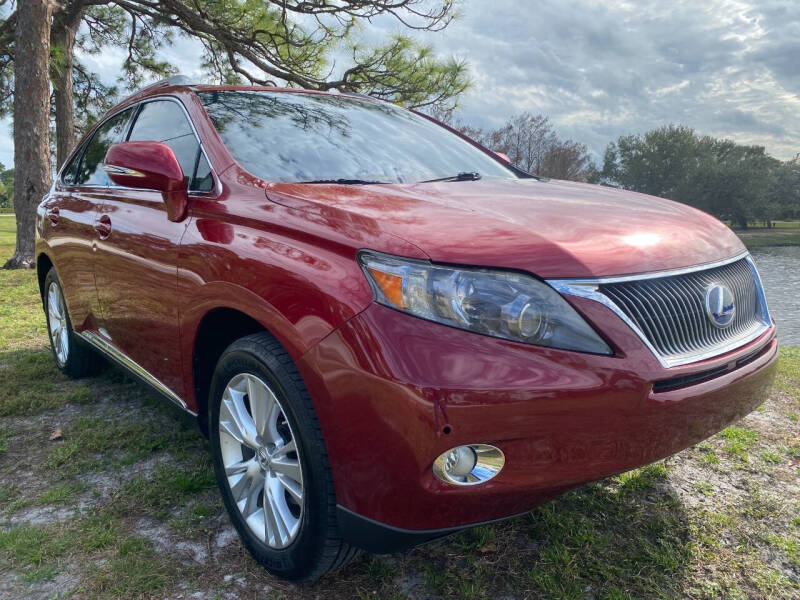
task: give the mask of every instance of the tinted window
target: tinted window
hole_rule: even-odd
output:
[[[199,189],[193,179],[198,158],[201,154],[199,143],[183,110],[176,102],[168,101],[154,101],[143,104],[134,124],[129,137],[129,141],[156,141],[165,143],[172,149],[182,169],[188,188],[194,190]],[[210,177],[210,168],[207,176]]]
[[[62,171],[62,181],[67,184],[74,184],[81,156],[84,149],[82,146],[75,154],[72,159]]]
[[[120,140],[123,134],[127,123],[132,113],[132,109],[128,109],[112,117],[98,128],[93,135],[84,152],[78,169],[72,180],[77,185],[98,185],[102,186],[111,185],[110,180],[102,169],[104,159],[109,147],[114,143]]]
[[[402,183],[452,176],[462,172],[479,172],[485,177],[515,178],[513,173],[464,140],[423,117],[386,103],[341,96],[270,92],[200,92],[199,96],[226,146],[242,167],[264,179],[274,181],[307,181],[343,178]]]
[[[204,155],[200,152],[198,160],[197,166],[193,183],[191,189],[199,191],[212,191],[214,183],[210,166]]]

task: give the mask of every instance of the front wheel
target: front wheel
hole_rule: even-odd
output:
[[[212,381],[209,405],[209,425],[215,474],[230,517],[249,552],[270,572],[287,579],[311,581],[349,562],[358,552],[340,538],[336,520],[336,506],[330,469],[319,425],[306,389],[291,359],[272,335],[261,333],[241,338],[224,352],[217,365]]]

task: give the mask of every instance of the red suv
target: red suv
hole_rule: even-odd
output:
[[[663,458],[705,438],[757,407],[773,377],[778,344],[756,268],[736,236],[718,220],[681,204],[606,187],[542,179],[520,171],[495,154],[424,115],[361,96],[269,88],[161,83],[136,94],[109,112],[77,147],[38,210],[37,268],[55,361],[67,375],[88,373],[100,350],[194,416],[208,436],[222,498],[245,545],[266,568],[282,577],[309,580],[345,563],[359,550],[393,551],[475,525],[520,514],[570,488]]]

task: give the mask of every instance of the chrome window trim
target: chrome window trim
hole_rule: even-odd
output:
[[[125,135],[125,141],[128,141],[131,133],[135,125],[135,121],[141,109],[145,104],[155,101],[170,101],[179,105],[191,128],[198,143],[202,153],[209,165],[214,183],[212,190],[207,191],[187,189],[187,193],[192,194],[192,193],[213,196],[218,196],[221,192],[221,184],[217,175],[216,170],[205,149],[204,145],[194,124],[186,108],[179,98],[171,95],[158,95],[154,96],[149,96],[139,102],[133,119]]]
[[[93,127],[90,134],[83,144],[77,146],[65,161],[58,172],[56,180],[62,187],[83,188],[97,188],[104,189],[110,186],[68,184],[63,179],[63,175],[65,170],[79,153],[82,155],[89,143],[91,142],[98,129],[104,125],[108,121],[127,110],[132,109],[132,114],[125,126],[125,138],[128,135],[132,118],[137,114],[138,106],[134,103],[123,107],[108,116]],[[81,156],[80,161],[84,158]]]
[[[561,294],[586,298],[597,302],[607,307],[631,328],[664,368],[674,367],[710,359],[736,349],[756,339],[765,333],[773,324],[767,305],[762,282],[750,253],[746,251],[733,257],[715,262],[690,267],[631,275],[591,278],[559,279],[550,279],[544,280]],[[715,268],[733,263],[745,259],[752,270],[756,286],[761,313],[762,325],[747,335],[730,341],[705,352],[668,358],[663,357],[648,339],[642,330],[607,296],[599,291],[599,286],[603,284],[643,280],[681,275]]]
[[[180,107],[189,123],[203,155],[209,165],[214,183],[212,190],[205,191],[187,189],[187,193],[193,197],[218,197],[222,192],[222,186],[216,170],[205,149],[204,145],[190,116],[183,103],[177,97],[169,95],[159,95],[148,97],[140,101],[124,106],[95,125],[89,138],[70,155],[58,173],[57,181],[59,185],[68,188],[109,189],[126,190],[140,190],[140,188],[112,185],[108,186],[100,185],[87,185],[69,184],[63,181],[63,173],[77,152],[83,152],[94,136],[96,130],[112,118],[128,109],[133,109],[132,116],[128,119],[122,141],[128,141],[136,118],[143,105],[153,101],[169,101],[177,103]]]
[[[88,343],[99,350],[119,364],[127,369],[145,381],[181,408],[190,414],[196,417],[197,413],[189,409],[185,401],[176,394],[162,382],[148,371],[131,358],[102,337],[91,331],[85,331],[78,334]]]

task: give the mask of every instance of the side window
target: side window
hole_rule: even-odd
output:
[[[172,149],[183,171],[188,190],[207,191],[212,190],[213,182],[210,168],[201,152],[199,143],[183,110],[175,101],[151,101],[143,104],[130,133],[129,141],[156,141],[164,143]]]
[[[61,178],[64,184],[71,185],[75,184],[77,172],[81,157],[83,153],[84,147],[80,147],[76,152],[72,159],[62,171],[62,176]]]
[[[200,152],[198,159],[195,175],[191,188],[193,190],[207,192],[213,189],[214,182],[210,166],[204,155]]]
[[[110,185],[110,181],[102,168],[105,156],[110,146],[120,140],[133,109],[127,109],[110,118],[95,131],[84,152],[80,163],[72,178],[71,182],[77,185]]]

